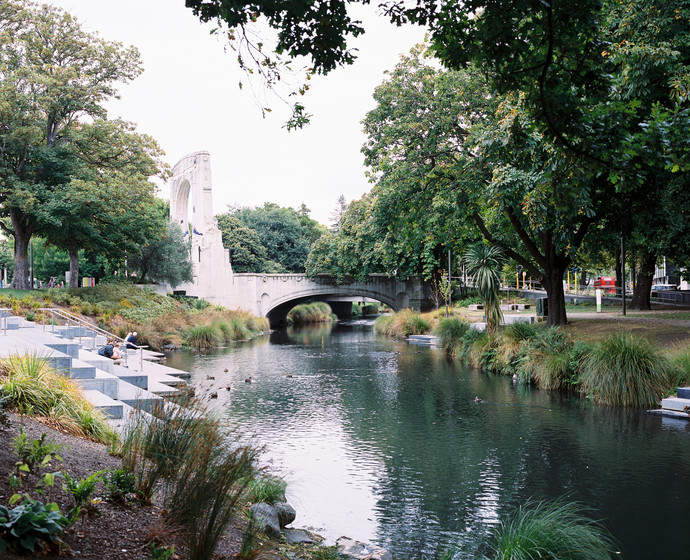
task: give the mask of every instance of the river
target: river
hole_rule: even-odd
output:
[[[198,394],[217,390],[219,399],[208,401],[265,448],[264,457],[288,483],[288,500],[299,513],[294,525],[313,529],[332,542],[342,535],[383,546],[400,558],[433,557],[434,551],[458,545],[471,552],[494,526],[527,500],[563,497],[587,504],[619,540],[622,557],[631,560],[657,558],[690,559],[690,550],[683,540],[690,514],[690,422],[664,419],[632,411],[597,406],[576,397],[515,384],[509,378],[489,375],[448,361],[441,351],[374,336],[371,321],[354,321],[349,323],[279,331],[260,339],[196,356],[185,351],[169,354],[168,365],[191,372]]]

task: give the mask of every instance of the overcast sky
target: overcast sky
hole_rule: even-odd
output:
[[[155,138],[166,153],[165,159],[172,166],[187,153],[208,149],[211,155],[215,213],[224,212],[228,205],[256,206],[268,201],[296,208],[303,202],[312,210],[311,217],[327,226],[339,195],[343,194],[348,202],[361,197],[371,187],[364,174],[363,157],[360,150],[365,138],[360,124],[366,113],[374,107],[372,92],[384,79],[384,71],[395,66],[401,53],[407,53],[414,43],[423,40],[424,29],[411,27],[398,29],[375,15],[374,8],[355,6],[365,21],[367,33],[352,43],[359,51],[358,60],[353,66],[336,70],[326,77],[316,76],[304,101],[313,118],[311,124],[302,131],[287,132],[282,127],[288,115],[287,108],[275,99],[270,106],[275,110],[263,119],[250,88],[238,89],[238,82],[246,79],[222,39],[210,34],[211,25],[202,25],[181,0],[120,0],[116,2],[97,0],[50,0],[55,5],[74,14],[88,31],[97,31],[105,39],[136,46],[141,52],[145,72],[133,82],[120,88],[121,100],[108,105],[111,116],[137,123],[138,130]],[[169,192],[163,186],[161,196],[168,199]]]

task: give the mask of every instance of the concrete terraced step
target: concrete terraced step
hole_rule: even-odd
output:
[[[96,390],[90,389],[84,389],[83,392],[88,401],[98,410],[104,413],[108,418],[112,419],[119,420],[124,418],[124,408],[123,403],[107,396]]]
[[[662,399],[661,404],[661,408],[667,410],[672,410],[681,412],[685,412],[684,409],[686,406],[689,411],[690,409],[690,399],[684,398],[672,397]]]
[[[130,350],[127,357],[127,365],[117,365],[111,360],[97,354],[97,349],[106,343],[105,336],[97,335],[82,326],[45,325],[40,328],[25,328],[35,326],[19,317],[7,317],[9,321],[17,327],[6,332],[4,336],[0,336],[0,356],[27,355],[45,356],[48,362],[59,371],[75,380],[81,387],[86,398],[99,410],[104,411],[114,429],[121,429],[129,416],[134,413],[134,406],[145,412],[160,404],[175,406],[163,399],[178,392],[177,386],[182,384],[191,374],[150,361],[160,358],[160,354],[146,350]]]

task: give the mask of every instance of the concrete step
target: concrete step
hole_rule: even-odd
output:
[[[68,355],[58,351],[52,350],[46,358],[48,364],[58,371],[63,373],[68,374],[71,369],[72,363],[72,357]]]
[[[686,407],[690,412],[690,399],[684,398],[672,397],[662,399],[661,404],[661,408],[666,410],[670,410],[680,412],[685,412],[684,408]]]
[[[535,315],[505,315],[503,319],[503,325],[508,325],[516,323],[535,323]]]
[[[86,398],[96,409],[104,413],[108,418],[120,420],[124,418],[124,408],[123,403],[113,399],[96,390],[88,389],[84,389],[83,391]]]
[[[55,343],[49,343],[44,345],[63,354],[68,355],[75,359],[79,358],[79,351],[80,347],[79,344],[71,342],[59,342]]]
[[[438,344],[438,337],[431,335],[410,335],[408,338],[408,342],[413,344],[426,345],[434,345]]]
[[[91,378],[82,379],[78,378],[74,380],[85,390],[96,390],[113,399],[119,399],[118,394],[118,378],[111,374],[96,369],[95,376]]]

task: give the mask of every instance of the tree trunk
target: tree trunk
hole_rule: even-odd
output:
[[[20,215],[11,209],[10,215],[14,232],[14,272],[11,287],[17,289],[33,289],[32,282],[29,278],[29,260],[28,253],[31,237],[33,233],[33,227],[25,227],[24,214]]]
[[[637,281],[635,284],[630,308],[638,310],[651,310],[651,288],[654,276],[656,261],[657,257],[656,253],[644,253],[641,259],[637,277]]]
[[[563,285],[563,276],[566,267],[560,267],[553,264],[540,280],[547,294],[548,314],[546,320],[548,326],[561,326],[567,324],[567,317],[565,307],[565,301]]]
[[[76,240],[70,238],[69,243],[69,263],[70,261],[69,277],[68,288],[75,288],[79,287],[78,281],[79,271],[79,267],[78,248]]]

